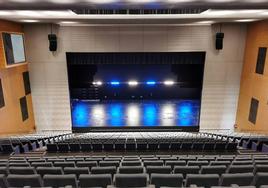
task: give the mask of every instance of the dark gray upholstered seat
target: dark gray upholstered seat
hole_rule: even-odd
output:
[[[121,166],[142,166],[142,165],[141,161],[122,161],[121,164]]]
[[[174,167],[175,166],[186,166],[186,161],[171,161],[167,160],[165,163],[165,165],[170,166],[171,166],[172,170]]]
[[[220,165],[222,166],[202,166],[201,169],[200,173],[203,174],[220,174],[220,175],[226,172],[227,167],[224,165]]]
[[[186,187],[189,187],[191,185],[195,185],[204,187],[209,188],[212,186],[217,186],[219,183],[219,175],[217,174],[187,174],[186,179],[186,184],[185,182]]]
[[[100,167],[114,166],[117,167],[121,164],[120,163],[119,161],[100,161],[99,164]]]
[[[254,171],[255,173],[260,172],[268,172],[268,165],[264,165],[258,164],[259,165],[255,165]]]
[[[231,165],[229,168],[228,173],[248,173],[252,172],[252,174],[254,170],[254,166],[252,165]]]
[[[78,187],[77,182],[76,176],[74,174],[62,175],[58,175],[52,174],[54,175],[48,174],[46,176],[45,174],[43,178],[44,184],[44,186],[59,187],[63,187],[69,185],[70,185],[74,188]]]
[[[163,166],[164,164],[163,160],[144,160],[143,165],[144,163],[145,168],[147,166]]]
[[[111,174],[92,174],[88,175],[82,174],[79,177],[79,187],[99,187],[106,188],[107,186],[112,184],[112,178]]]
[[[172,171],[171,166],[147,166],[146,168],[146,172],[149,174],[155,173],[166,174],[170,174]]]
[[[8,168],[6,167],[0,167],[0,174],[2,174],[7,175],[8,173]]]
[[[4,174],[0,174],[0,187],[2,188],[6,188],[7,186],[6,175]]]
[[[148,175],[146,174],[115,174],[114,179],[114,185],[117,187],[125,187],[123,188],[130,187],[146,187],[147,185]]]
[[[52,167],[53,165],[53,163],[51,162],[32,162],[31,165],[33,167]]]
[[[9,170],[10,174],[35,174],[36,172],[35,173],[35,168],[33,167],[10,167]]]
[[[143,173],[145,172],[144,167],[140,166],[123,166],[118,168],[118,173],[125,174],[134,174],[132,173],[136,174],[139,173]]]
[[[87,167],[65,167],[63,171],[64,171],[64,174],[75,174],[77,177],[78,178],[80,174],[89,174],[89,168]]]
[[[266,172],[267,173],[263,172],[258,172],[260,173],[256,173],[255,176],[254,181],[254,185],[258,188],[262,185],[268,185],[268,173]]]
[[[174,187],[181,187],[183,182],[183,175],[181,174],[151,174],[151,184],[155,185],[156,188],[159,188],[163,186]]]
[[[112,175],[116,173],[116,167],[114,166],[110,166],[106,167],[92,167],[91,169],[91,173],[94,174],[112,174]]]
[[[54,165],[56,167],[63,167],[61,168],[68,167],[75,167],[75,163],[73,162],[55,162]]]
[[[62,168],[60,167],[37,167],[36,170],[36,172],[42,176],[44,176],[46,174],[63,174]]]
[[[97,161],[77,161],[76,166],[79,167],[88,167],[90,170],[92,167],[96,167],[98,165]]]
[[[200,169],[199,166],[175,166],[174,169],[174,173],[177,174],[183,174],[184,178],[186,177],[186,174],[198,174]]]
[[[9,174],[7,178],[7,182],[9,187],[21,187],[25,186],[38,187],[42,187],[43,185],[42,181],[41,176],[37,174],[29,175],[25,175],[19,174],[21,175],[15,174]]]
[[[239,173],[237,174],[222,174],[221,180],[220,181],[220,185],[223,186],[229,186],[233,184],[236,184],[240,186],[247,186],[251,185],[253,180],[254,174],[252,173]]]

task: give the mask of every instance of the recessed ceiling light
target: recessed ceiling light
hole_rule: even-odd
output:
[[[200,14],[211,16],[223,16],[235,14],[237,12],[234,10],[214,10],[210,9],[206,11],[205,11],[202,13]]]
[[[13,11],[2,11],[1,9],[0,14],[0,16],[6,16],[14,14],[11,12]]]
[[[66,4],[77,3],[77,0],[47,0],[50,2],[56,4]]]
[[[198,0],[166,0],[170,3],[181,3],[194,2]]]
[[[214,21],[209,20],[205,21],[201,21],[195,22],[195,24],[199,24],[202,25],[202,24],[206,25],[210,25],[216,22]]]
[[[158,0],[128,0],[129,2],[134,3],[151,3],[156,1]]]
[[[52,10],[54,11],[41,11],[42,13],[43,14],[47,16],[68,16],[75,15],[75,13],[71,11],[56,11]]]
[[[36,23],[40,21],[38,20],[21,20],[21,22],[28,23]]]
[[[117,0],[86,0],[86,2],[95,3],[96,4],[100,4],[113,3],[117,2]]]
[[[61,21],[60,24],[75,24],[79,22],[71,21]]]
[[[21,16],[34,17],[38,17],[42,15],[37,11],[23,10],[18,10],[13,12],[16,14]]]
[[[237,0],[206,0],[206,2],[217,3],[223,3],[234,2]]]
[[[253,22],[257,20],[255,19],[242,19],[238,20],[234,20],[237,22]]]

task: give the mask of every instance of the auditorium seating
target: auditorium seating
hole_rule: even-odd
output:
[[[48,133],[50,134],[30,134],[17,136],[13,136],[5,138],[0,138],[0,152],[3,153],[8,154],[12,153],[16,154],[23,153],[36,150],[38,148],[40,148],[47,145],[47,144],[56,142],[67,139],[71,134],[69,133],[52,133],[54,134]]]
[[[105,133],[87,133],[83,134],[73,135],[68,138],[52,143],[47,144],[47,151],[50,152],[89,152],[93,151],[97,152],[106,151],[128,151],[153,151],[157,150],[166,151],[188,151],[192,150],[197,151],[236,151],[240,140],[236,140],[224,139],[218,136],[214,137],[204,133],[187,133],[179,132],[171,134],[167,132],[151,132],[129,133],[120,132],[114,133]]]
[[[199,155],[131,155],[84,155],[83,154],[71,156],[69,155],[33,157],[34,156],[12,156],[7,159],[1,159],[0,176],[0,187],[21,187],[25,186],[38,187],[42,186],[53,187],[63,187],[67,186],[78,187],[137,187],[151,187],[155,186],[156,188],[165,187],[192,187],[192,186],[208,188],[216,186],[225,186],[229,187],[234,185],[241,186],[255,186],[258,188],[264,185],[268,185],[268,170],[267,165],[261,165],[259,161],[267,161],[267,154],[244,155],[235,154],[229,155],[217,155],[213,154]],[[171,163],[173,162],[184,162],[182,163]],[[26,163],[29,167],[24,167]]]

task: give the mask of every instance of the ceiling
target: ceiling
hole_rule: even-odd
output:
[[[54,23],[62,25],[83,25],[114,24],[153,24],[157,25],[180,24],[195,24],[199,25],[228,22],[250,22],[259,20],[268,19],[268,0],[0,0],[0,19],[2,19],[33,24],[40,23]],[[125,15],[115,14],[111,15],[107,14],[100,15],[96,14],[79,15],[70,10],[79,10],[84,9],[111,9],[115,10],[128,9],[197,9],[204,9],[205,11],[198,14],[123,14]]]

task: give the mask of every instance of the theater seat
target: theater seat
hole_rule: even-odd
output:
[[[172,166],[147,166],[146,169],[146,171],[149,175],[153,173],[168,174],[170,174],[172,170],[171,167]]]
[[[262,173],[264,172],[260,173],[261,172],[257,173],[256,174],[254,179],[254,183],[253,184],[258,188],[262,185],[268,185],[268,173]]]
[[[75,174],[77,178],[78,178],[80,174],[89,174],[89,168],[87,167],[65,167],[63,171],[64,171],[64,174]]]
[[[40,174],[42,177],[46,174],[63,174],[62,168],[60,167],[37,167],[36,170],[37,174]]]
[[[163,186],[174,187],[182,187],[183,179],[183,175],[181,174],[151,174],[151,184],[155,185],[155,188],[159,188]]]
[[[143,173],[145,172],[144,167],[140,166],[123,166],[118,168],[118,173],[125,174],[132,174]]]
[[[112,174],[112,175],[116,173],[116,167],[114,166],[111,166],[107,167],[92,167],[91,169],[91,173],[94,174]]]
[[[44,183],[44,186],[49,186],[57,188],[59,187],[63,187],[69,185],[73,187],[73,188],[77,188],[78,187],[76,177],[74,174],[62,175],[56,175],[52,174],[54,175],[44,175],[43,179]]]
[[[97,161],[78,161],[76,164],[77,167],[88,167],[90,170],[92,167],[96,167],[97,165]]]
[[[148,175],[146,174],[115,174],[114,179],[114,183],[116,187],[125,187],[123,188],[132,187],[146,187],[147,185]]]
[[[200,173],[203,174],[218,174],[220,175],[226,172],[227,167],[223,165],[221,166],[205,166],[201,167],[201,169]]]
[[[38,187],[42,187],[43,185],[42,180],[40,176],[40,175],[35,174],[33,175],[25,175],[10,174],[7,178],[7,182],[9,187],[21,187],[25,186]]]
[[[111,174],[93,174],[87,175],[83,174],[79,176],[79,187],[85,188],[92,187],[99,187],[106,188],[107,186],[112,184],[112,178]]]
[[[222,174],[221,180],[220,181],[220,185],[223,186],[231,186],[232,184],[236,184],[240,186],[248,186],[252,184],[254,176],[253,173],[240,173],[236,174]]]
[[[174,174],[183,174],[184,178],[186,177],[186,174],[198,174],[200,169],[199,166],[175,166],[174,169]]]
[[[228,173],[253,173],[254,169],[254,166],[252,165],[231,165],[229,168]]]
[[[185,182],[186,187],[189,187],[191,185],[195,185],[207,188],[210,188],[212,186],[217,186],[219,183],[219,175],[217,174],[187,174],[186,179],[186,184]]]
[[[10,174],[35,174],[35,168],[33,167],[10,167],[9,170]]]

